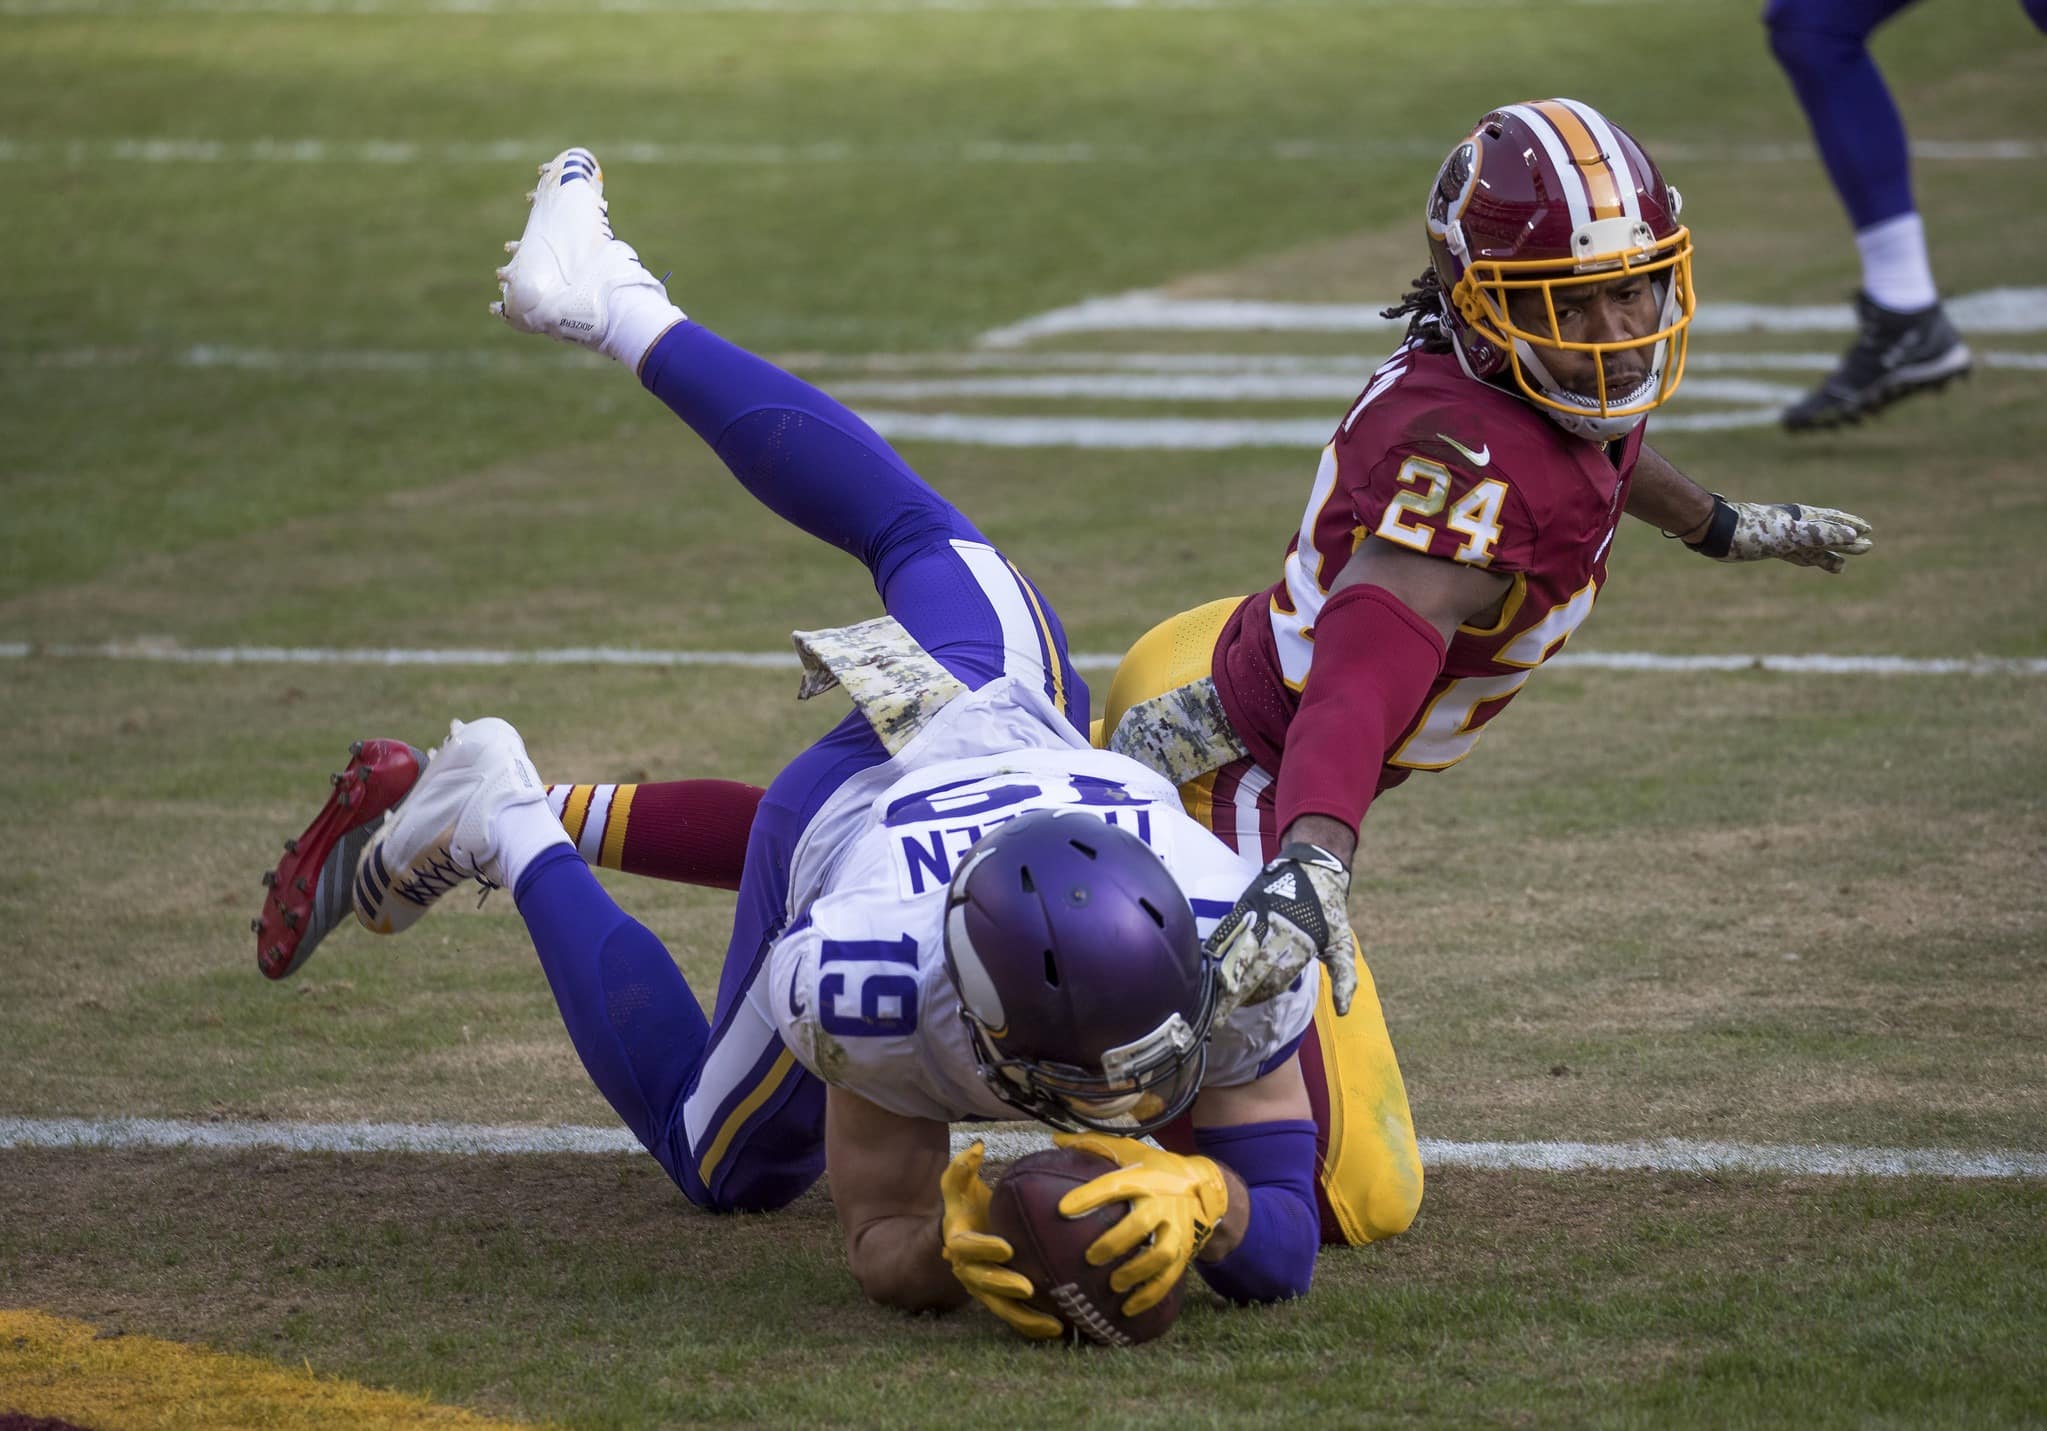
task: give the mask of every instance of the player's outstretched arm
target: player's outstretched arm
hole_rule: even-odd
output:
[[[1498,607],[1511,579],[1478,567],[1410,551],[1367,537],[1339,572],[1315,624],[1316,654],[1298,712],[1289,727],[1276,790],[1282,846],[1210,937],[1209,949],[1222,959],[1222,1011],[1268,999],[1287,987],[1312,958],[1322,960],[1338,1014],[1347,1013],[1356,983],[1353,937],[1347,914],[1349,870],[1360,823],[1377,789],[1385,753],[1411,723],[1439,673],[1457,626]]]
[[[1777,559],[1838,575],[1849,557],[1865,554],[1873,544],[1871,523],[1860,517],[1837,509],[1790,503],[1776,504],[1732,502],[1696,484],[1645,443],[1640,452],[1627,507],[1628,514],[1653,525],[1700,554],[1725,563]]]
[[[966,1302],[967,1294],[942,1255],[940,1178],[947,1166],[949,1147],[947,1124],[893,1114],[846,1090],[832,1086],[827,1093],[826,1161],[829,1184],[854,1277],[870,1300],[909,1311],[945,1310]]]

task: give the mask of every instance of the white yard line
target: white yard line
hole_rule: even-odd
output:
[[[466,668],[572,666],[679,667],[797,670],[794,652],[687,650],[587,647],[520,650],[463,648],[187,647],[163,640],[97,644],[0,642],[0,659],[40,658],[133,661],[188,665],[279,665]],[[1626,672],[1759,672],[1775,674],[1881,676],[2047,676],[2047,658],[1913,658],[1891,655],[1773,654],[1683,654],[1583,651],[1564,650],[1544,664],[1551,667]],[[1121,657],[1110,653],[1074,653],[1071,662],[1083,672],[1113,672]]]
[[[1436,160],[1445,146],[1430,140],[1358,140],[1280,139],[1251,144],[1148,144],[1084,139],[1026,142],[970,137],[902,143],[723,141],[605,140],[595,135],[591,146],[607,164],[661,166],[834,166],[850,164],[1079,166],[1105,164],[1151,167],[1193,163],[1285,164]],[[558,149],[558,141],[542,137],[465,141],[264,137],[251,139],[156,136],[46,138],[0,135],[0,163],[62,164],[279,165],[526,165]],[[2007,138],[1964,141],[1927,141],[1914,145],[1915,156],[1929,162],[2030,162],[2047,155],[2047,142]],[[1750,164],[1818,161],[1806,144],[1728,144],[1665,146],[1665,162]],[[0,18],[21,14],[38,0],[0,0]]]
[[[774,360],[798,372],[867,374],[966,373],[1000,372],[1068,375],[1064,381],[1087,384],[1082,397],[1098,391],[1089,375],[1116,374],[1150,380],[1184,376],[1223,378],[1242,383],[1246,399],[1262,396],[1251,379],[1268,380],[1273,399],[1319,398],[1341,389],[1343,398],[1354,397],[1385,353],[1297,354],[1202,352],[1091,352],[1083,350],[1000,349],[959,352],[860,354],[813,352],[780,355]],[[612,365],[597,355],[558,345],[515,341],[500,347],[465,349],[276,349],[204,344],[173,350],[128,347],[57,349],[35,352],[0,352],[0,369],[85,370],[159,366],[268,372],[385,372],[424,375],[559,368],[599,371]],[[1687,372],[1828,372],[1838,365],[1841,354],[1837,350],[1793,352],[1739,351],[1692,352]],[[1974,359],[1988,369],[2047,371],[2047,352],[1977,349]],[[844,379],[832,380],[833,393],[847,392]],[[1693,382],[1685,394],[1708,391]],[[1286,388],[1286,378],[1297,379],[1303,386]]]
[[[1319,373],[1271,374],[1074,374],[845,381],[833,384],[832,394],[841,399],[911,401],[958,397],[1085,399],[1192,402],[1325,400],[1345,403],[1357,397],[1361,385],[1358,369]],[[1803,388],[1738,379],[1699,378],[1685,382],[1681,390],[1686,398],[1749,403],[1787,404],[1803,395]]]
[[[1041,313],[981,335],[982,347],[1013,347],[1043,338],[1078,333],[1133,332],[1391,332],[1407,321],[1382,318],[1379,304],[1309,303],[1177,298],[1161,290],[1139,290],[1089,299]],[[1773,305],[1726,301],[1701,303],[1692,325],[1692,333],[1853,333],[1857,318],[1849,304]],[[2047,332],[2047,288],[2000,288],[1949,298],[1945,305],[1955,324],[1968,334]]]
[[[395,1123],[241,1123],[143,1119],[0,1118],[0,1148],[264,1150],[331,1153],[397,1152],[466,1155],[578,1154],[608,1155],[640,1152],[639,1143],[623,1128],[578,1126],[538,1127]],[[1565,1172],[1600,1170],[1900,1177],[1918,1175],[1981,1179],[2034,1179],[2047,1177],[2047,1152],[1929,1148],[1858,1148],[1835,1145],[1759,1144],[1669,1138],[1628,1142],[1463,1142],[1422,1138],[1420,1148],[1426,1167]],[[955,1130],[951,1138],[955,1151],[979,1137],[996,1158],[1012,1158],[1049,1146],[1049,1137],[1040,1130],[997,1127],[977,1131]]]
[[[1328,441],[1332,422],[1324,417],[1289,419],[1118,418],[1079,416],[1003,416],[962,413],[920,413],[862,409],[859,415],[886,439],[1003,448],[1075,448],[1097,450],[1212,451],[1239,448],[1292,448],[1311,455]],[[1717,412],[1677,413],[1654,420],[1659,433],[1766,427],[1778,421],[1782,403]]]
[[[0,0],[0,16],[266,15],[300,17],[348,16],[589,15],[845,14],[849,15],[948,14],[1031,14],[1045,12],[1243,12],[1377,8],[1476,10],[1532,7],[1605,8],[1622,0]]]

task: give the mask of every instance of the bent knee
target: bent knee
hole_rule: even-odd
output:
[[[1862,55],[1875,24],[1860,8],[1772,0],[1763,17],[1773,55],[1790,71],[1836,65]]]
[[[1378,1169],[1369,1179],[1356,1179],[1341,1185],[1324,1185],[1319,1189],[1323,1245],[1363,1245],[1395,1236],[1407,1230],[1416,1218],[1423,1199],[1424,1179],[1418,1155],[1411,1160]]]

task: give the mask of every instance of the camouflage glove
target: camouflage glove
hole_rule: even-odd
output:
[[[1835,575],[1843,570],[1847,558],[1868,552],[1872,544],[1872,524],[1856,515],[1830,508],[1783,504],[1728,502],[1715,493],[1715,507],[1706,532],[1699,541],[1685,543],[1692,550],[1721,562],[1743,562],[1774,558],[1802,566],[1815,566]]]
[[[1124,1303],[1123,1315],[1134,1317],[1163,1301],[1182,1277],[1190,1260],[1201,1250],[1228,1209],[1228,1188],[1217,1163],[1205,1157],[1186,1157],[1130,1138],[1093,1133],[1060,1133],[1053,1138],[1058,1146],[1093,1153],[1118,1164],[1117,1168],[1065,1193],[1057,1207],[1061,1215],[1073,1219],[1099,1207],[1128,1202],[1126,1215],[1089,1245],[1086,1255],[1090,1265],[1101,1267],[1133,1253],[1111,1274],[1110,1288],[1118,1293],[1137,1289]]]
[[[977,1140],[952,1158],[941,1178],[943,1209],[941,1228],[942,1254],[958,1280],[976,1300],[1027,1338],[1046,1340],[1061,1336],[1060,1322],[1025,1305],[1034,1290],[1028,1278],[1006,1265],[1014,1254],[1009,1242],[989,1232],[989,1213],[992,1191],[979,1174],[985,1151],[983,1143]]]
[[[1204,944],[1209,955],[1220,960],[1217,1020],[1225,1018],[1241,1005],[1265,1002],[1285,991],[1313,959],[1323,962],[1337,1014],[1347,1014],[1356,988],[1355,946],[1347,915],[1349,873],[1342,861],[1319,846],[1298,842],[1287,846],[1264,867]]]

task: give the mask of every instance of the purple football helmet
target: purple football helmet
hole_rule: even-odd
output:
[[[1133,835],[1077,809],[1035,811],[996,828],[969,851],[948,889],[944,952],[982,1077],[1004,1102],[1057,1128],[1139,1135],[1163,1126],[1184,1111],[1200,1090],[1216,996],[1215,963],[1203,950],[1187,898],[1155,852]]]

